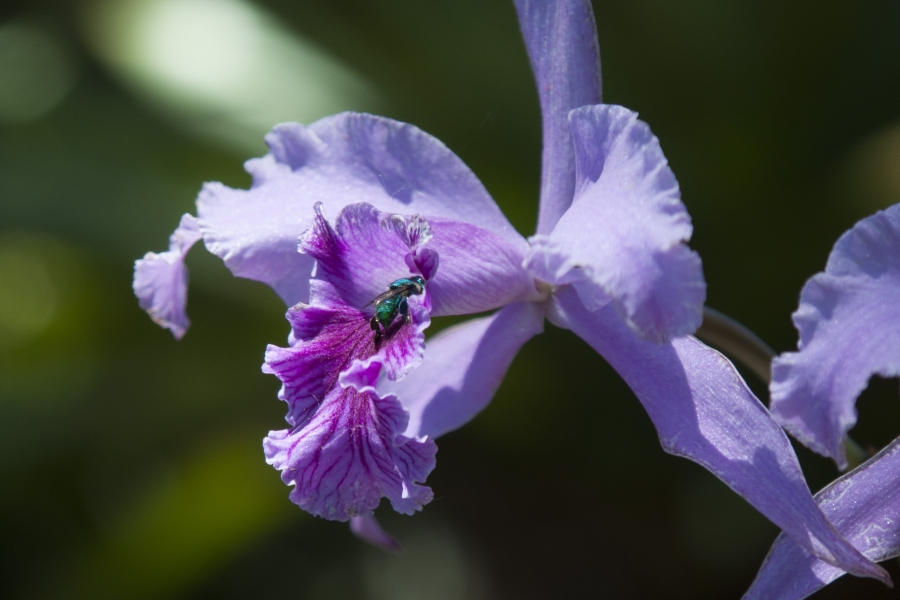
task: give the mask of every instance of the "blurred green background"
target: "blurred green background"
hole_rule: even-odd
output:
[[[648,418],[623,381],[576,336],[551,327],[522,350],[492,405],[470,425],[439,440],[438,466],[429,480],[437,498],[414,518],[378,513],[407,549],[401,557],[382,554],[353,538],[346,526],[311,518],[289,502],[277,472],[263,462],[261,438],[284,425],[277,379],[259,372],[266,343],[284,343],[287,331],[280,300],[264,285],[235,278],[200,246],[190,256],[192,329],[180,344],[139,310],[131,289],[132,262],[149,250],[162,251],[181,214],[190,210],[203,180],[248,187],[242,161],[265,152],[262,136],[277,121],[310,121],[345,109],[364,110],[411,122],[442,139],[473,168],[523,235],[534,231],[539,181],[540,128],[537,98],[510,0],[301,0],[115,0],[78,2],[5,0],[0,6],[0,597],[14,599],[347,599],[738,598],[751,581],[777,530],[702,468],[663,453]],[[805,278],[822,269],[833,241],[857,220],[900,199],[900,4],[896,1],[596,0],[606,101],[638,110],[659,137],[695,223],[693,246],[703,256],[710,304],[745,323],[781,352],[796,346],[790,316]],[[896,382],[878,381],[863,395],[857,441],[878,448],[900,433]],[[846,577],[815,598],[897,598],[877,583]],[[799,450],[813,490],[838,474],[829,462]],[[766,389],[747,375],[762,398]]]

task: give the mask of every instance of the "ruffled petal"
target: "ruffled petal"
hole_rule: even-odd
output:
[[[528,266],[537,278],[560,285],[570,283],[576,287],[584,304],[593,310],[610,300],[628,324],[644,338],[659,342],[694,332],[702,321],[705,287],[700,258],[684,244],[693,233],[690,219],[681,201],[677,182],[662,153],[658,141],[635,113],[619,106],[600,105],[575,109],[570,116],[577,160],[575,201],[550,234],[534,236]]]
[[[825,515],[844,536],[868,559],[877,562],[900,556],[900,438],[856,470],[843,476],[816,494],[815,499]],[[806,597],[843,575],[845,571],[815,558],[782,532],[775,542],[744,600],[798,600]]]
[[[885,571],[863,557],[831,526],[813,501],[788,438],[749,389],[728,360],[692,337],[681,337],[662,345],[643,340],[634,334],[610,306],[591,312],[583,306],[576,292],[569,287],[556,292],[550,316],[553,322],[570,329],[583,338],[609,362],[630,386],[647,411],[657,430],[664,450],[694,461],[708,469],[805,548],[821,559],[855,574],[890,581]]]
[[[839,239],[830,256],[824,273],[817,274],[807,282],[801,294],[800,305],[792,317],[800,335],[799,352],[783,354],[773,362],[772,399],[772,414],[791,434],[814,451],[834,459],[843,470],[847,465],[845,447],[846,433],[856,422],[855,402],[873,374],[891,377],[900,375],[900,204],[860,221]]]
[[[246,190],[231,189],[218,182],[204,184],[197,200],[197,209],[204,242],[208,250],[223,260],[234,275],[262,282],[271,286],[287,305],[308,301],[310,275],[315,260],[297,251],[297,241],[301,233],[309,228],[314,216],[313,204],[289,185],[289,175],[268,184]]]
[[[401,380],[381,382],[380,389],[398,396],[411,415],[405,435],[436,437],[464,425],[487,406],[494,395],[515,355],[524,343],[543,330],[544,308],[532,301],[508,306],[489,317],[474,319],[444,331],[429,340],[423,363]]]
[[[136,261],[133,285],[134,291],[139,300],[140,307],[146,311],[157,324],[170,330],[176,339],[182,338],[190,324],[186,312],[188,273],[184,260],[188,251],[201,237],[196,219],[191,214],[184,214],[178,227],[171,236],[169,250],[161,253],[148,252],[143,258]]]
[[[399,553],[402,549],[398,541],[381,527],[374,515],[350,517],[350,529],[358,538],[374,546],[391,553]]]
[[[323,215],[321,203],[316,206],[316,222],[301,242],[301,248],[316,260],[316,278],[310,282],[310,304],[298,304],[286,313],[292,328],[288,348],[268,347],[263,371],[274,374],[284,383],[278,396],[289,404],[287,420],[294,428],[270,433],[264,444],[268,461],[282,471],[283,480],[294,487],[290,499],[313,514],[338,521],[372,513],[382,497],[388,497],[396,510],[410,514],[432,499],[430,488],[419,485],[434,466],[435,445],[429,440],[403,437],[409,416],[395,396],[376,394],[374,387],[381,375],[394,380],[421,362],[424,351],[424,329],[430,324],[428,293],[402,295],[393,320],[373,322],[372,298],[387,289],[390,282],[418,271],[435,273],[438,255],[419,252],[432,236],[426,222],[418,217],[383,213],[364,202],[343,208],[333,229]]]
[[[374,388],[380,367],[376,362],[366,371],[365,387],[333,387],[307,424],[293,429],[270,432],[263,444],[268,463],[281,471],[283,482],[294,487],[290,494],[292,501],[311,514],[332,520],[346,521],[354,517],[372,514],[382,497],[387,497],[396,511],[411,515],[434,497],[431,489],[421,484],[434,467],[436,448],[434,441],[410,439],[400,434],[407,428],[407,413],[394,395],[379,396]]]
[[[207,248],[222,259],[235,275],[261,281],[272,286],[288,305],[308,301],[308,283],[314,261],[296,252],[296,241],[313,224],[315,203],[323,202],[325,215],[333,219],[344,206],[365,201],[386,212],[441,217],[475,224],[498,235],[524,251],[527,245],[524,239],[515,231],[473,173],[444,144],[414,126],[366,114],[344,113],[321,120],[307,127],[294,123],[278,125],[266,138],[271,154],[248,162],[246,167],[254,179],[250,190],[235,190],[218,183],[205,185],[198,198],[198,215]]]
[[[359,387],[366,387],[359,379],[374,364],[379,365],[388,379],[398,379],[421,362],[424,352],[424,329],[430,325],[429,315],[416,297],[409,298],[411,323],[402,325],[394,333],[379,340],[369,325],[370,315],[344,303],[331,284],[324,281],[314,280],[312,291],[314,305],[298,305],[288,310],[286,316],[292,327],[292,345],[287,348],[269,345],[266,352],[263,372],[275,375],[284,383],[278,397],[288,404],[287,422],[294,426],[302,425],[310,420],[321,407],[323,399],[342,383]]]
[[[515,0],[520,25],[529,55],[539,94],[543,125],[542,181],[538,233],[549,233],[572,202],[575,185],[575,154],[567,119],[569,111],[576,108],[601,102],[600,57],[595,19],[590,2],[586,0]]]

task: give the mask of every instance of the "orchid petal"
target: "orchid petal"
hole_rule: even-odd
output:
[[[425,248],[439,255],[439,266],[433,279],[428,282],[428,289],[433,303],[432,314],[436,316],[478,313],[537,297],[538,293],[532,277],[522,266],[526,256],[524,252],[497,234],[464,222],[435,218],[428,218],[434,236]]]
[[[610,300],[629,325],[644,338],[659,342],[694,332],[702,321],[705,286],[699,257],[684,244],[692,234],[690,219],[681,201],[677,182],[662,153],[658,141],[635,113],[619,106],[599,105],[573,110],[570,116],[578,165],[575,201],[550,234],[533,236],[528,266],[537,278],[559,285],[573,283],[586,307],[595,310]]]
[[[289,495],[292,501],[311,514],[332,520],[346,521],[355,516],[371,515],[382,497],[387,497],[396,511],[411,515],[434,497],[430,488],[421,484],[434,467],[436,448],[434,441],[410,439],[400,434],[407,426],[408,416],[397,398],[391,395],[379,396],[373,386],[378,376],[379,366],[376,362],[367,371],[368,385],[359,388],[334,386],[305,426],[270,432],[263,444],[268,463],[281,470],[284,483],[295,486]]]
[[[708,469],[805,548],[823,560],[858,575],[890,581],[885,571],[863,557],[831,526],[813,501],[788,438],[749,389],[727,359],[692,337],[681,337],[662,345],[639,339],[610,306],[591,312],[585,308],[574,290],[565,287],[556,293],[550,316],[554,323],[573,330],[603,356],[631,387],[654,423],[665,451],[694,461]]]
[[[815,499],[825,515],[844,536],[868,559],[877,562],[900,556],[900,438],[860,467],[840,478],[816,494]],[[843,575],[845,571],[813,557],[783,532],[777,538],[744,600],[798,600],[806,597]]]
[[[391,553],[400,553],[402,549],[398,541],[381,527],[374,515],[350,517],[350,528],[353,534],[362,540],[376,547]]]
[[[186,213],[182,218],[178,227],[171,236],[169,250],[162,253],[148,252],[143,258],[136,261],[133,285],[134,291],[139,300],[140,307],[146,311],[157,324],[170,330],[176,339],[181,339],[190,325],[186,312],[188,273],[184,260],[188,251],[201,237],[196,218]]]
[[[855,402],[873,374],[889,377],[900,375],[900,281],[900,204],[860,221],[839,239],[830,255],[825,272],[813,276],[803,288],[799,307],[792,317],[800,335],[799,352],[781,354],[773,363],[772,398],[772,415],[797,439],[818,453],[833,458],[843,470],[847,465],[845,446],[846,433],[856,422]]]
[[[313,260],[296,252],[297,238],[313,224],[315,203],[323,202],[325,215],[333,219],[344,205],[366,202],[385,212],[441,217],[473,224],[497,234],[524,252],[527,242],[515,231],[474,174],[442,142],[411,125],[366,114],[344,113],[321,120],[307,127],[294,123],[278,125],[266,138],[271,154],[247,162],[246,167],[254,178],[250,190],[235,190],[218,183],[205,185],[198,198],[198,215],[207,248],[222,259],[235,275],[261,281],[272,286],[288,305],[306,301]]]
[[[410,413],[410,420],[404,435],[411,437],[425,436],[436,437],[462,426],[483,410],[493,397],[515,355],[524,343],[543,330],[544,308],[530,301],[508,306],[489,317],[471,320],[441,332],[427,342],[427,349],[423,363],[401,380],[381,382],[379,388],[397,395]]]
[[[197,209],[204,242],[208,250],[223,260],[235,276],[262,282],[271,286],[287,305],[308,301],[310,276],[314,263],[312,258],[297,252],[297,239],[310,225],[314,216],[313,203],[297,196],[297,190],[289,190],[286,177],[265,185],[245,190],[231,189],[218,182],[204,184],[197,200]]]
[[[587,0],[515,0],[519,21],[538,88],[543,122],[543,142],[541,198],[537,233],[549,233],[572,202],[575,185],[575,154],[567,119],[569,111],[576,108],[601,102],[600,58],[596,25],[591,3]]]

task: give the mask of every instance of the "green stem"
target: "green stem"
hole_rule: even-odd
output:
[[[845,446],[848,463],[848,471],[852,470],[859,466],[871,458],[871,454],[867,451],[848,435],[846,438]]]
[[[769,384],[771,380],[771,362],[776,355],[770,347],[751,331],[740,323],[718,311],[705,306],[703,323],[696,333],[696,337],[712,346],[716,347],[731,355],[746,366],[765,383]]]

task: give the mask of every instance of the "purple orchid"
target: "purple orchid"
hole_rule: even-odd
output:
[[[824,272],[811,277],[802,290],[800,305],[793,318],[800,335],[799,352],[783,354],[773,362],[772,413],[790,431],[812,449],[836,460],[843,468],[847,463],[845,448],[847,432],[856,421],[855,402],[873,374],[889,377],[900,375],[900,204],[860,221],[837,241]],[[819,492],[815,498],[829,520],[865,556],[874,562],[900,556],[900,437],[873,458]],[[845,570],[817,559],[782,533],[774,544],[746,598],[775,598],[790,600],[804,598],[844,574]]]
[[[602,104],[599,53],[594,16],[588,0],[517,0],[516,7],[539,90],[544,138],[542,183],[537,234],[527,240],[514,230],[473,173],[443,144],[412,126],[365,114],[340,114],[309,125],[280,124],[266,138],[270,153],[245,165],[254,182],[248,191],[208,183],[199,194],[197,222],[186,216],[169,253],[148,255],[136,266],[136,290],[155,319],[179,336],[184,326],[184,240],[196,226],[207,248],[222,258],[235,275],[268,283],[286,301],[292,331],[287,348],[269,347],[264,368],[282,379],[290,429],[271,433],[265,442],[267,458],[293,487],[291,499],[315,514],[350,522],[354,532],[389,548],[394,543],[369,516],[383,495],[401,512],[414,512],[431,498],[423,482],[434,463],[434,438],[466,423],[488,404],[520,346],[543,329],[544,318],[581,336],[621,374],[649,413],[665,450],[704,465],[816,557],[856,574],[886,579],[884,571],[864,558],[833,529],[813,500],[786,435],[723,356],[689,336],[701,323],[705,288],[699,257],[685,245],[693,231],[674,176],[650,128],[624,107]],[[409,312],[384,325],[372,321],[372,302],[394,282],[417,275],[425,280],[423,294],[406,296]],[[496,313],[445,330],[424,344],[422,332],[433,316],[471,314],[496,309]]]

